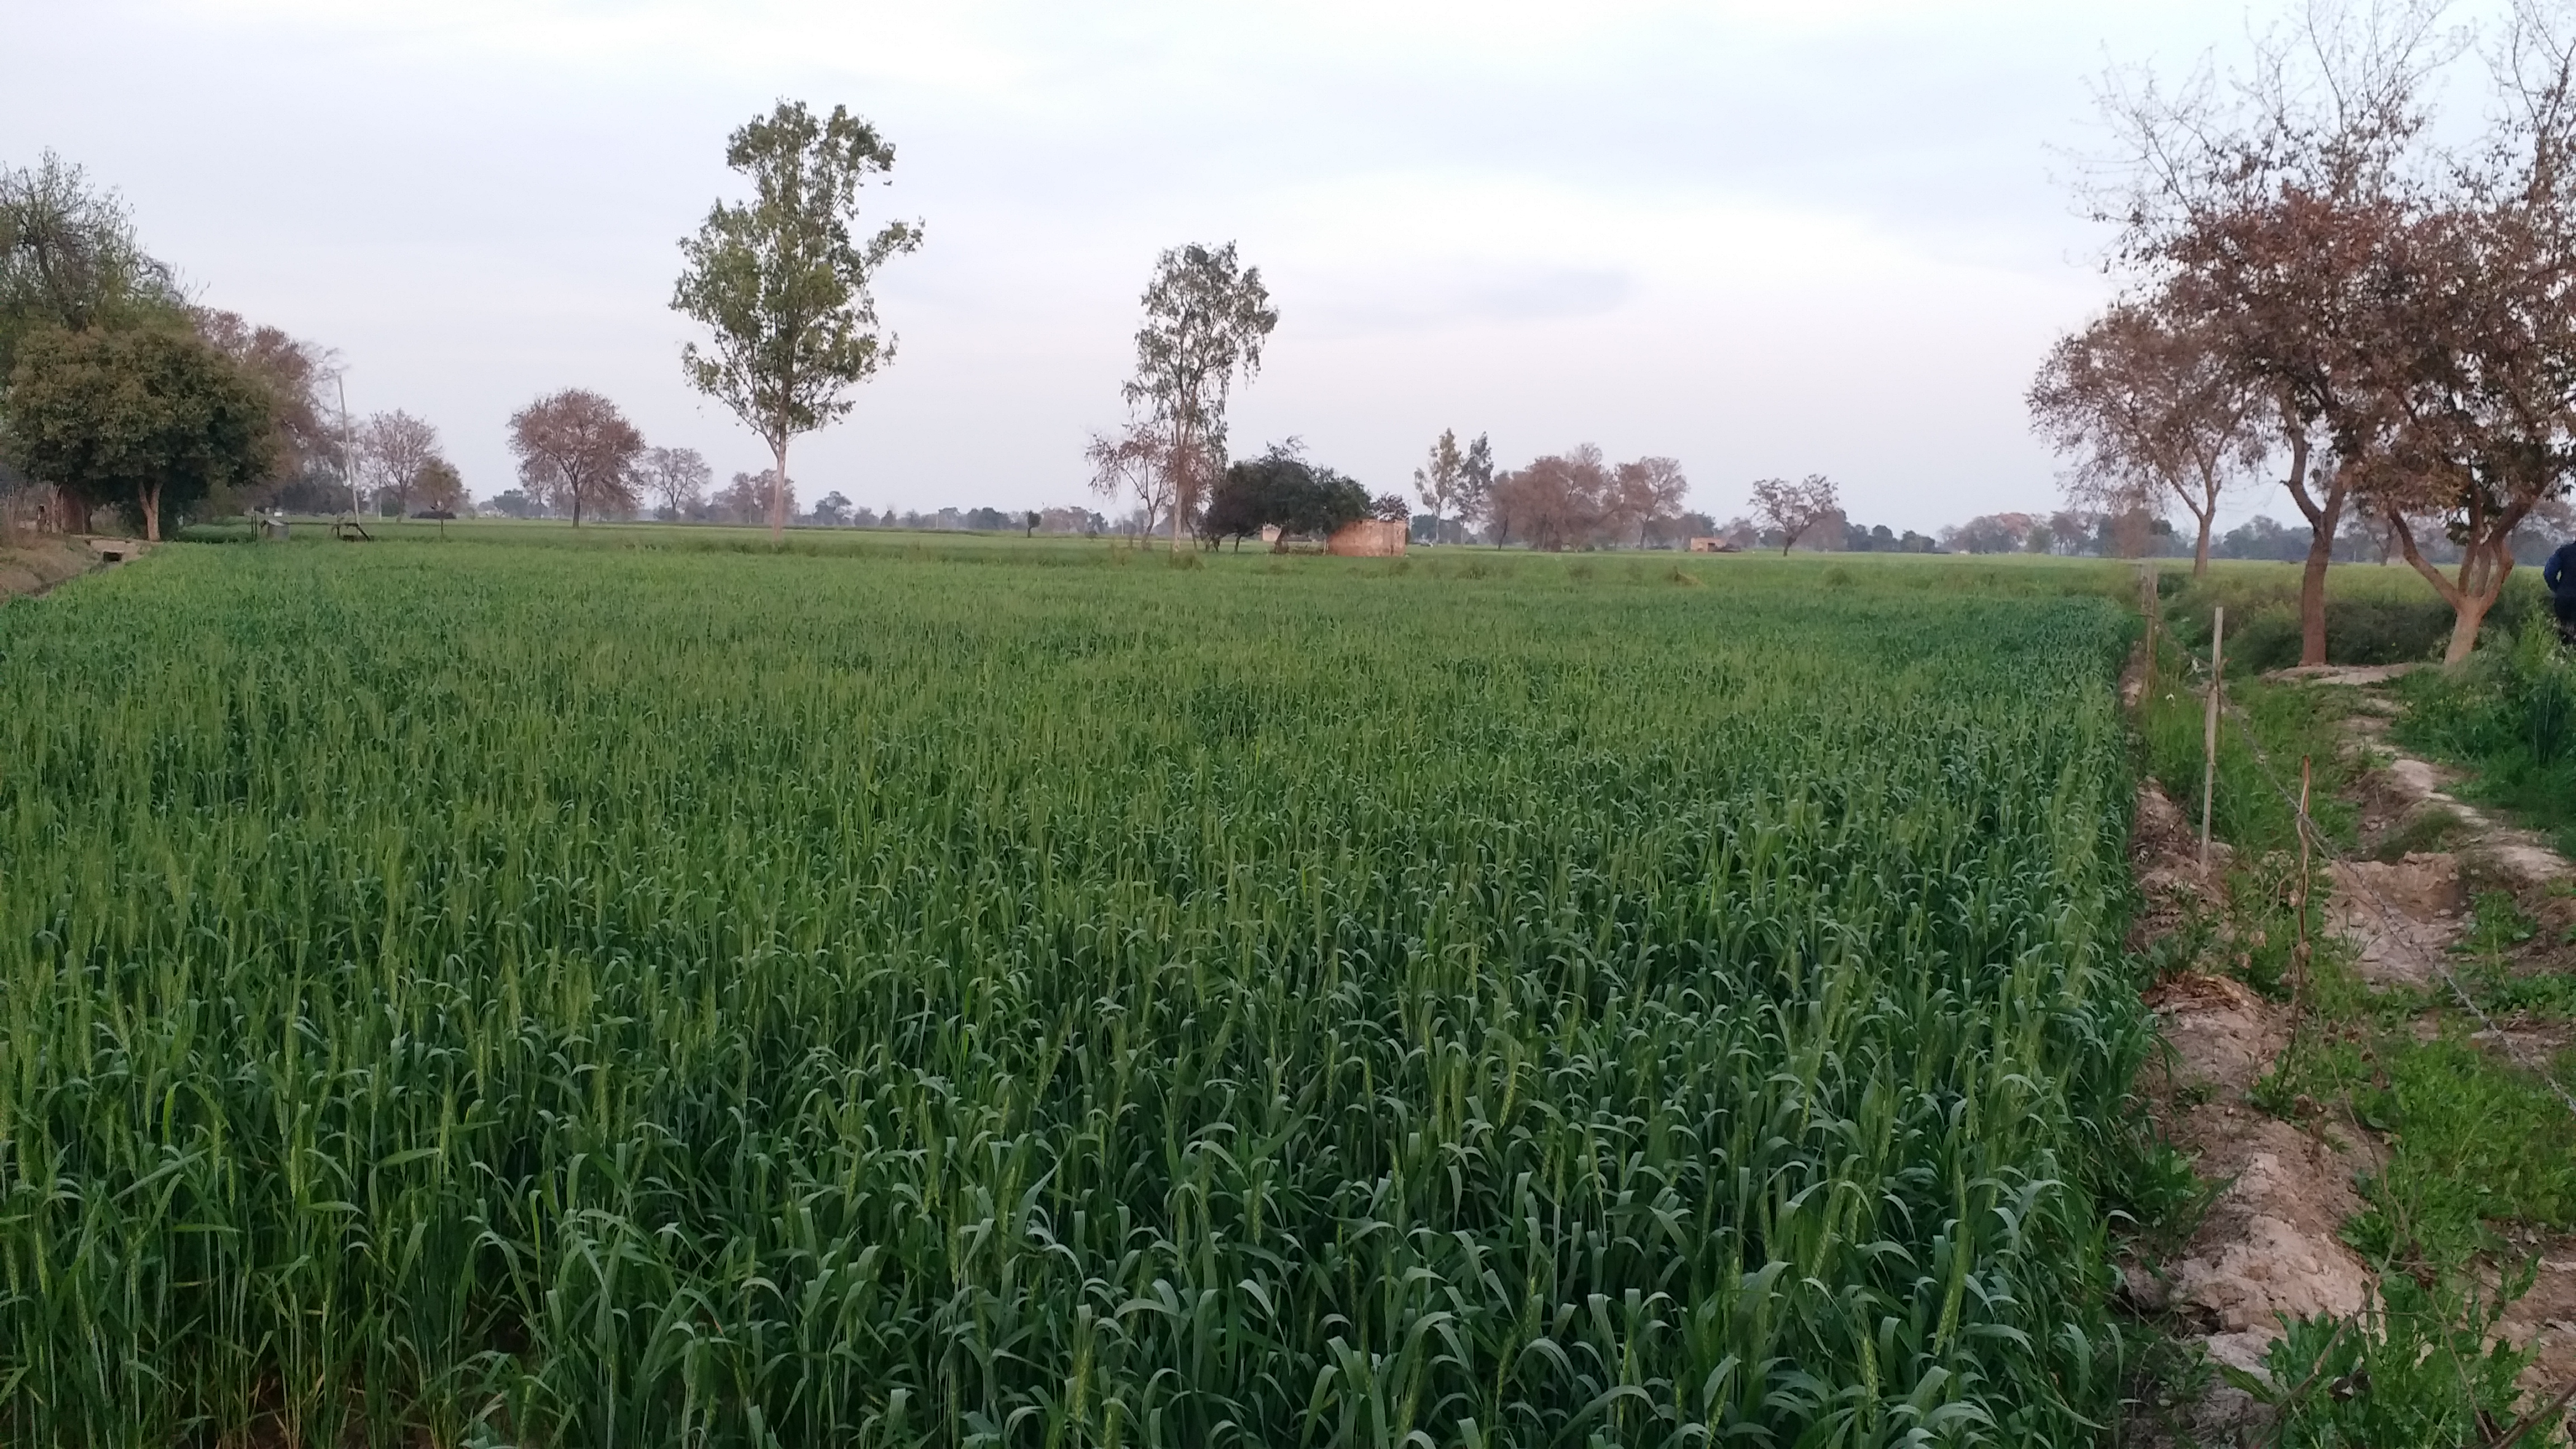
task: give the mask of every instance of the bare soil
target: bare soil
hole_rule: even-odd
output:
[[[2370,1270],[2337,1236],[2342,1222],[2360,1209],[2352,1177],[2373,1161],[2248,1104],[2246,1096],[2290,1042],[2286,1012],[2232,977],[2195,969],[2168,977],[2148,990],[2144,1001],[2159,1017],[2168,1052],[2142,1086],[2160,1130],[2193,1160],[2203,1180],[2225,1184],[2181,1251],[2154,1269],[2154,1286],[2132,1281],[2131,1297],[2168,1312],[2220,1362],[2255,1372],[2286,1316],[2358,1312],[2373,1291]],[[2146,903],[2139,920],[2151,935],[2215,908],[2215,885],[2202,883],[2192,837],[2174,804],[2150,781],[2138,798],[2131,856]],[[2194,1418],[2203,1432],[2250,1405],[2234,1390],[2221,1388]]]
[[[0,547],[0,599],[42,594],[67,579],[102,565],[101,556],[80,539],[21,533],[15,546]]]

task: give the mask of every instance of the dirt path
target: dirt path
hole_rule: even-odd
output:
[[[2448,849],[2410,852],[2395,860],[2336,862],[2331,868],[2335,885],[2331,920],[2354,944],[2357,971],[2372,990],[2409,987],[2448,995],[2453,949],[2467,931],[2472,888],[2507,889],[2525,911],[2555,933],[2576,924],[2576,908],[2563,893],[2576,869],[2542,837],[2462,801],[2453,792],[2461,772],[2408,753],[2389,736],[2401,706],[2381,689],[2404,668],[2291,670],[2309,684],[2352,690],[2344,725],[2346,748],[2365,766],[2362,827],[2365,840],[2438,838]],[[2527,1389],[2554,1388],[2576,1377],[2576,1234],[2518,1244],[2539,1259],[2533,1288],[2506,1311],[2499,1326],[2503,1336],[2538,1353],[2523,1382]],[[2528,1068],[2541,1068],[2570,1044],[2571,1031],[2564,1023],[2540,1024],[2508,1019],[2479,1027],[2469,1040]],[[2419,1033],[2437,1029],[2429,1019],[2418,1023]]]
[[[2318,1136],[2250,1105],[2247,1096],[2290,1043],[2286,1012],[2231,977],[2189,969],[2155,984],[2144,999],[2157,1016],[2169,1054],[2140,1084],[2157,1124],[2207,1182],[2226,1182],[2186,1243],[2159,1265],[2133,1265],[2125,1273],[2129,1298],[2142,1309],[2165,1314],[2220,1363],[2257,1373],[2282,1318],[2360,1312],[2374,1289],[2371,1271],[2338,1236],[2342,1222],[2361,1208],[2353,1176],[2376,1163],[2339,1150]],[[2183,931],[2224,908],[2216,870],[2206,879],[2198,869],[2195,835],[2171,800],[2150,780],[2139,794],[2130,850],[2145,907],[2133,932],[2137,946]],[[2252,1397],[2222,1382],[2215,1384],[2172,1425],[2197,1442],[2227,1443],[2262,1421]]]
[[[2280,1331],[2280,1317],[2358,1313],[2377,1292],[2372,1267],[2342,1241],[2340,1228],[2363,1207],[2356,1182],[2383,1166],[2384,1141],[2336,1106],[2302,1102],[2292,1121],[2253,1105],[2248,1096],[2290,1045],[2289,1014],[2215,966],[2232,955],[2222,923],[2188,968],[2157,983],[2144,999],[2159,1018],[2170,1055],[2140,1086],[2158,1125],[2208,1183],[2225,1183],[2190,1238],[2159,1264],[2128,1269],[2127,1296],[2203,1345],[2213,1360],[2253,1372]],[[2437,844],[2444,848],[2330,863],[2329,929],[2349,942],[2356,971],[2366,988],[2448,994],[2454,948],[2469,930],[2474,890],[2504,888],[2553,930],[2576,925],[2576,904],[2563,893],[2576,871],[2541,838],[2459,800],[2456,773],[2395,748],[2387,731],[2400,706],[2382,690],[2400,668],[2292,671],[2289,677],[2352,691],[2345,743],[2361,765],[2364,840]],[[2131,944],[2141,949],[2228,921],[2223,857],[2201,873],[2192,825],[2152,781],[2139,794],[2131,856],[2145,904]],[[2501,1335],[2538,1353],[2524,1387],[2554,1389],[2576,1376],[2576,1235],[2516,1244],[2539,1259],[2538,1281],[2498,1324]],[[2162,1429],[2204,1443],[2231,1443],[2262,1424],[2263,1412],[2247,1395],[2219,1383]],[[2568,1027],[2507,1021],[2473,1039],[2529,1065],[2568,1045]],[[2429,1012],[2420,1030],[2438,1030]]]

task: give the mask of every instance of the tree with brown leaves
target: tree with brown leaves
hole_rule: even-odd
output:
[[[2364,461],[2384,446],[2389,431],[2384,376],[2392,319],[2382,300],[2398,271],[2398,241],[2426,162],[2427,79],[2454,55],[2440,0],[2405,0],[2366,8],[2321,0],[2294,26],[2262,43],[2250,75],[2223,79],[2205,70],[2174,93],[2116,74],[2105,87],[2105,110],[2122,144],[2090,196],[2096,216],[2119,230],[2110,267],[2133,278],[2134,290],[2214,327],[2227,358],[2268,408],[2287,487],[2312,533],[2301,587],[2302,663],[2325,662],[2324,584],[2336,537]]]
[[[1837,485],[1823,475],[1813,474],[1795,482],[1780,478],[1757,480],[1751,493],[1754,516],[1764,531],[1780,535],[1784,558],[1801,538],[1840,510]]]
[[[1677,459],[1653,455],[1617,465],[1613,472],[1609,512],[1623,528],[1634,527],[1639,548],[1646,546],[1654,532],[1678,516],[1690,486]]]
[[[422,469],[441,455],[435,426],[402,410],[371,415],[357,432],[357,453],[362,472],[369,481],[379,507],[389,502],[397,516],[409,513]]]
[[[2360,484],[2387,522],[2406,560],[2455,611],[2447,662],[2465,659],[2514,565],[2510,537],[2526,517],[2564,497],[2576,475],[2576,28],[2527,5],[2493,62],[2505,117],[2480,148],[2457,163],[2444,204],[2425,207],[2406,229],[2404,286],[2390,286],[2389,446],[2372,458]],[[2449,577],[2425,559],[2415,536],[2414,517],[2437,518],[2463,554]]]
[[[1555,551],[1590,542],[1607,520],[1614,502],[1612,474],[1599,447],[1586,443],[1566,453],[1544,456],[1521,468],[1498,475],[1491,485],[1490,503],[1499,541],[1516,534],[1536,549]]]
[[[509,446],[520,461],[520,477],[529,494],[569,514],[578,528],[584,513],[631,513],[637,506],[633,475],[635,461],[645,446],[641,435],[608,399],[584,389],[568,389],[538,400],[511,417]]]
[[[343,441],[325,393],[339,376],[336,358],[329,349],[296,339],[277,327],[251,323],[235,312],[198,308],[192,315],[197,332],[269,392],[272,422],[271,465],[265,477],[250,481],[241,491],[246,504],[333,511],[348,503]]]
[[[2194,576],[2208,572],[2212,524],[2222,495],[2262,462],[2268,418],[2261,396],[2249,387],[2217,327],[2183,310],[2126,302],[2056,344],[2027,397],[2035,425],[2059,451],[2075,459],[2066,489],[2070,502],[2118,511],[2131,508],[2160,512],[2167,499],[2180,502],[2196,523]]]

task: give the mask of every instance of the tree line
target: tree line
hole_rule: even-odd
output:
[[[365,497],[433,508],[462,506],[464,482],[440,450],[435,428],[403,411],[379,413],[353,424],[333,406],[341,369],[331,350],[189,298],[170,266],[144,249],[121,198],[93,184],[80,167],[47,152],[32,167],[0,169],[0,526],[87,531],[101,510],[121,510],[148,540],[160,538],[165,522],[195,513],[270,507],[311,511],[356,509]]]
[[[2238,490],[2282,488],[2307,527],[2301,597],[2303,663],[2325,660],[2324,579],[2348,527],[2377,531],[2455,612],[2448,659],[2465,658],[2516,560],[2516,536],[2565,497],[2576,474],[2576,84],[2576,29],[2558,8],[2522,0],[2484,34],[2452,25],[2438,0],[2363,5],[2319,2],[2259,45],[2249,68],[2227,75],[2206,66],[2175,87],[2146,74],[2110,76],[2104,106],[2119,143],[2088,172],[2086,197],[2114,236],[2105,264],[2121,286],[2116,303],[2053,348],[2029,393],[2035,425],[2070,458],[2069,494],[2118,511],[2178,504],[2194,523],[2196,568],[2206,568],[2220,498]],[[2482,113],[2439,102],[2474,95]]]

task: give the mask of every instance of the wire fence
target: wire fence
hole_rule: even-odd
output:
[[[2218,708],[2214,716],[2232,720],[2259,773],[2291,813],[2298,835],[2309,851],[2326,862],[2335,885],[2377,915],[2383,930],[2414,958],[2425,961],[2460,1005],[2516,1066],[2546,1085],[2572,1114],[2576,1114],[2576,1097],[2548,1066],[2535,1060],[2485,1010],[2449,965],[2445,948],[2427,949],[2416,919],[2371,885],[2316,821],[2302,795],[2294,795],[2262,744],[2254,719],[2230,698],[2212,662],[2174,639],[2172,646],[2187,661],[2203,692],[2215,688]],[[2335,1345],[2355,1323],[2345,1318],[2317,1353],[2316,1368],[2273,1403],[2276,1417],[2263,1441],[2278,1445],[2290,1431],[2292,1415],[2319,1388]],[[2524,1412],[2510,1425],[2480,1423],[2481,1441],[2498,1449],[2521,1441],[2576,1403],[2576,1382]],[[2445,1354],[2467,1393],[2468,1376],[2448,1333],[2436,1333],[2431,1340]],[[2400,1313],[2381,1299],[2374,1310],[2383,1319],[2405,1318],[2447,1328],[2437,1315]],[[2217,734],[2212,731],[2203,764],[2209,790],[2215,792]],[[2153,661],[2162,623],[2159,611],[2149,604],[2148,658]],[[2381,1280],[2393,1268],[2396,1246],[2393,1241],[2372,1273]],[[2569,1443],[2567,1424],[2560,1422],[2556,1441]],[[2308,882],[2303,879],[2301,903],[2303,931]],[[2348,1391],[2346,1382],[2339,1379],[2331,1388],[2338,1396]],[[2142,688],[2140,708],[2151,703]],[[2500,1311],[2500,1303],[2484,1310],[2491,1315]],[[2479,1329],[2481,1333],[2493,1326],[2491,1317]]]
[[[2292,793],[2263,747],[2253,720],[2228,696],[2223,679],[2217,681],[2220,715],[2236,723],[2240,738],[2262,776],[2289,809],[2299,833],[2310,849],[2327,862],[2336,885],[2376,914],[2384,927],[2411,956],[2428,963],[2451,994],[2513,1063],[2546,1084],[2572,1114],[2576,1114],[2576,1094],[2545,1064],[2535,1060],[2480,1004],[2448,964],[2446,948],[2427,949],[2416,920],[2370,884],[2363,872],[2349,868],[2356,863],[2337,849],[2300,799]],[[2164,631],[2164,636],[2189,664],[2204,691],[2214,678],[2211,662]],[[2204,766],[2215,781],[2214,752]],[[2330,867],[2339,864],[2348,868],[2334,872]]]

